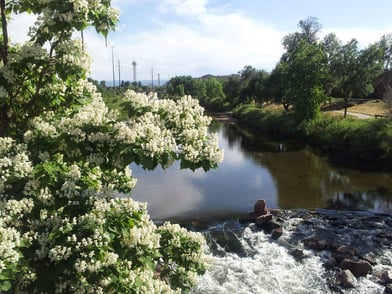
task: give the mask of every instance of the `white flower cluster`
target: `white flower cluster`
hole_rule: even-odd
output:
[[[0,214],[1,219],[2,218],[3,222],[10,224],[15,220],[17,223],[19,219],[20,219],[26,215],[31,212],[34,206],[34,202],[32,198],[24,198],[20,200],[11,199],[4,201],[0,206],[1,209]]]
[[[12,215],[14,224],[24,221],[30,237],[34,245],[34,261],[39,264],[48,260],[53,264],[70,264],[66,271],[57,273],[58,277],[56,281],[57,292],[87,292],[92,290],[105,293],[115,283],[121,285],[136,285],[142,293],[181,293],[171,289],[167,279],[156,279],[160,269],[154,270],[150,265],[159,264],[157,256],[165,251],[161,242],[166,242],[171,249],[181,251],[187,242],[204,244],[204,238],[199,234],[190,232],[176,225],[165,224],[158,229],[149,218],[145,203],[136,202],[129,198],[112,198],[114,191],[127,191],[133,188],[136,182],[132,177],[128,164],[135,158],[142,160],[159,160],[166,156],[172,159],[180,158],[197,163],[201,160],[208,160],[212,167],[222,159],[222,153],[218,148],[216,136],[208,134],[209,117],[203,116],[203,110],[193,98],[186,96],[178,101],[160,100],[153,94],[149,95],[127,92],[125,99],[137,114],[127,122],[118,122],[116,113],[109,111],[92,84],[81,82],[72,90],[79,95],[92,98],[91,103],[67,111],[65,116],[60,117],[50,111],[31,121],[31,128],[25,135],[23,144],[17,144],[10,138],[0,138],[0,193],[13,189],[9,180],[17,175],[25,180],[21,192],[25,198],[20,201],[9,199],[1,204],[0,221],[6,221],[5,213]],[[176,274],[193,284],[196,276],[176,259],[174,252],[166,252],[176,266]],[[203,262],[202,250],[196,250],[191,245],[183,254],[183,260],[190,264]],[[28,157],[34,154],[37,165],[35,171]],[[116,279],[101,274],[115,272],[121,273]],[[163,240],[163,232],[169,232],[170,240]],[[15,240],[12,249],[20,246]],[[127,257],[124,253],[133,252]]]
[[[9,179],[21,179],[25,178],[29,176],[32,170],[32,164],[29,158],[27,150],[27,146],[24,144],[18,144],[12,139],[8,137],[0,137],[0,196],[5,193],[5,189],[10,188]]]
[[[197,100],[187,96],[182,97],[179,101],[157,99],[152,94],[148,95],[131,91],[127,91],[124,96],[124,100],[129,103],[131,108],[136,110],[145,108],[150,111],[128,122],[133,131],[131,135],[126,134],[124,125],[121,125],[121,138],[131,138],[135,131],[137,136],[143,143],[141,146],[144,151],[152,156],[159,154],[165,150],[176,150],[177,153],[182,153],[185,159],[191,162],[198,162],[204,160],[208,160],[214,164],[221,162],[223,158],[223,150],[219,149],[216,135],[208,135],[208,127],[212,119],[203,115],[204,109],[199,105]]]
[[[68,40],[59,44],[56,50],[62,53],[59,61],[65,65],[71,65],[79,67],[83,72],[89,72],[91,65],[91,57],[87,54],[83,48],[83,45],[81,41],[76,39],[71,39],[73,40]]]
[[[18,250],[19,245],[20,247],[21,242],[21,238],[20,234],[17,230],[13,228],[5,227],[3,222],[0,217],[0,275],[2,275],[2,272],[8,268],[6,267],[18,263],[20,256]]]

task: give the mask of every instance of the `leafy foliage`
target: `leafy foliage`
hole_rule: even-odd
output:
[[[325,57],[319,45],[315,43],[309,43],[304,40],[300,40],[296,46],[290,51],[286,55],[281,63],[283,84],[284,96],[289,97],[291,103],[294,107],[294,111],[298,116],[300,120],[304,120],[311,119],[317,116],[319,111],[321,102],[325,101],[325,96],[323,88],[323,83],[326,76]]]
[[[0,1],[3,19],[1,40],[0,92],[0,292],[8,293],[180,293],[181,289],[188,290],[196,281],[196,276],[204,272],[205,264],[202,247],[204,241],[201,235],[167,224],[159,228],[150,220],[145,204],[133,201],[130,197],[115,197],[120,193],[130,193],[136,182],[128,166],[132,161],[152,170],[158,165],[167,166],[178,158],[183,168],[215,168],[222,159],[223,152],[218,148],[216,137],[206,132],[210,119],[203,115],[203,110],[193,98],[187,96],[176,100],[159,100],[155,97],[129,91],[122,98],[128,119],[123,120],[119,113],[108,109],[94,85],[85,79],[88,66],[83,44],[71,39],[72,33],[92,25],[104,36],[117,24],[118,11],[110,8],[110,1],[82,0],[48,1]],[[25,11],[38,15],[38,22],[32,30],[30,41],[23,45],[10,44],[7,37],[6,16],[10,13],[20,13]],[[179,238],[180,242],[171,247],[172,238]],[[167,272],[169,265],[178,270]]]

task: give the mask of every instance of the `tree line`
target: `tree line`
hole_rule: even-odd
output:
[[[320,40],[319,36],[322,26],[316,17],[310,17],[298,22],[299,31],[286,35],[281,42],[285,50],[279,61],[271,72],[249,66],[245,66],[239,73],[226,76],[204,76],[200,78],[193,78],[189,76],[180,76],[172,78],[167,84],[166,95],[175,96],[191,95],[199,99],[204,106],[214,111],[224,111],[233,109],[239,105],[254,102],[259,106],[268,101],[281,104],[287,111],[292,109],[299,119],[311,119],[318,115],[320,105],[331,97],[343,98],[346,116],[348,98],[375,98],[390,99],[392,90],[392,34],[382,36],[379,41],[369,45],[365,48],[360,48],[358,41],[354,38],[344,44],[334,33],[329,33]]]

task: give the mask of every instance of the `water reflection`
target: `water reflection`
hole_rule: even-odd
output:
[[[263,197],[271,208],[306,208],[363,209],[384,212],[392,212],[392,178],[390,174],[382,173],[368,173],[331,166],[325,159],[318,156],[305,146],[297,142],[268,140],[259,134],[233,124],[214,123],[210,129],[218,133],[220,146],[225,149],[225,159],[218,169],[206,173],[201,170],[194,171],[180,170],[177,162],[166,170],[144,171],[138,166],[131,166],[134,176],[138,179],[138,183],[131,196],[135,199],[148,202],[149,211],[153,218],[158,219],[181,216],[193,218],[202,217],[217,217],[229,214],[242,214],[247,213],[251,210],[256,199]]]

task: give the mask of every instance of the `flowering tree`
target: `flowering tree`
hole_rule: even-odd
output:
[[[181,167],[195,169],[201,167],[206,170],[216,167],[222,158],[222,151],[218,148],[216,137],[208,134],[209,117],[203,116],[203,110],[192,97],[184,97],[177,101],[157,99],[153,96],[128,91],[124,96],[130,116],[128,121],[120,121],[116,112],[108,109],[94,86],[85,80],[89,63],[81,43],[71,38],[73,32],[93,25],[104,37],[117,23],[118,11],[110,7],[110,0],[18,0],[10,1],[0,0],[1,15],[0,116],[0,292],[25,293],[178,293],[191,288],[197,275],[204,273],[203,247],[204,239],[198,234],[168,223],[158,227],[150,220],[144,203],[135,202],[130,198],[117,198],[113,196],[116,192],[129,193],[136,183],[128,167],[131,161],[153,170],[159,164],[165,167],[175,160],[181,160]],[[30,41],[23,45],[13,44],[8,37],[7,22],[10,13],[30,12],[38,15],[36,24],[30,31]]]

